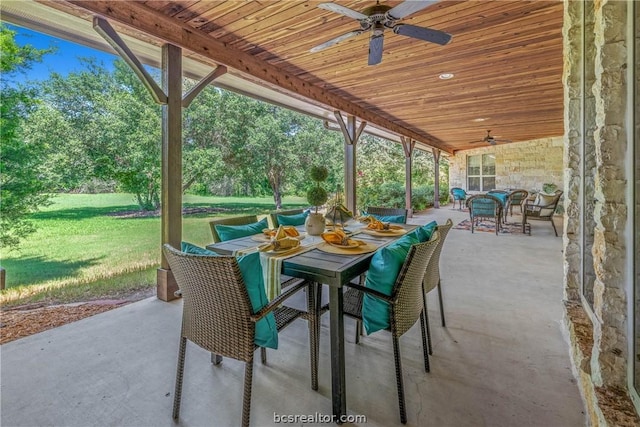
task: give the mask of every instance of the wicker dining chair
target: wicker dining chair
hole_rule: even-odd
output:
[[[269,226],[272,228],[278,228],[279,226],[278,216],[288,216],[302,214],[304,211],[304,209],[293,209],[289,210],[285,210],[270,212],[268,217],[269,221]]]
[[[242,420],[242,427],[249,426],[254,352],[257,347],[254,342],[257,322],[273,311],[278,332],[296,319],[305,316],[304,311],[284,306],[283,302],[307,286],[306,282],[301,282],[288,288],[280,295],[257,312],[253,310],[245,284],[235,257],[197,255],[180,252],[168,244],[164,244],[164,252],[182,294],[183,302],[183,310],[173,409],[173,419],[179,419],[187,339],[213,354],[228,357],[245,362],[245,369]],[[310,350],[312,359],[318,352],[317,334],[310,333]],[[312,385],[317,382],[317,367],[312,360],[311,369]],[[262,347],[262,363],[266,363],[266,353]],[[211,359],[215,363],[221,359]]]
[[[513,207],[518,206],[522,215],[523,211],[523,207],[522,206],[529,194],[527,190],[520,189],[514,190],[510,192],[505,210],[505,219],[508,210],[511,217],[513,215]]]
[[[474,227],[480,219],[491,219],[495,221],[495,232],[497,236],[500,230],[502,210],[502,202],[497,197],[487,194],[479,194],[470,197],[467,201],[467,206],[469,209],[471,224],[471,232],[474,233]]]
[[[216,229],[215,225],[245,225],[255,223],[259,221],[258,215],[249,215],[247,216],[242,216],[221,218],[209,221],[209,223],[214,243],[218,243],[222,241]]]
[[[390,296],[376,290],[355,284],[349,284],[349,288],[344,292],[343,304],[344,314],[362,322],[362,315],[363,295],[367,294],[389,303],[390,317],[390,331],[392,335],[392,341],[396,374],[400,419],[403,424],[407,422],[399,340],[419,319],[424,324],[424,319],[422,282],[431,257],[441,238],[436,230],[429,241],[412,245],[398,274]],[[425,371],[429,372],[428,348],[424,328],[421,328]]]
[[[394,208],[382,207],[370,206],[365,210],[367,214],[370,214],[378,216],[404,216],[404,222],[401,223],[406,223],[408,216],[408,210],[403,208]]]
[[[444,225],[438,225],[436,229],[439,234],[439,240],[427,267],[423,281],[424,314],[425,322],[423,326],[426,330],[429,354],[432,354],[432,345],[428,319],[427,302],[427,294],[435,288],[438,287],[438,292],[441,320],[442,327],[446,327],[443,303],[443,293],[441,281],[440,268],[439,264],[441,252],[445,241],[448,234],[453,225],[452,219],[448,219]]]

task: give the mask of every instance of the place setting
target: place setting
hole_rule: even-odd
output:
[[[399,225],[395,225],[388,222],[384,222],[379,220],[372,216],[367,216],[360,221],[368,224],[360,230],[361,232],[369,235],[380,237],[394,237],[402,235],[407,232],[403,227]]]
[[[294,226],[280,226],[276,229],[264,229],[262,235],[251,236],[253,240],[265,242],[265,243],[257,247],[258,251],[263,253],[280,256],[297,251],[301,245],[300,241],[306,237],[306,233],[300,233]]]
[[[340,254],[355,255],[367,253],[375,251],[379,246],[364,241],[352,238],[341,229],[336,229],[333,231],[328,231],[321,234],[322,241],[317,247],[317,249],[327,253]]]
[[[298,240],[298,241],[302,240],[307,236],[307,232],[301,232],[293,226],[281,226],[277,228],[266,228],[262,230],[262,234],[258,234],[250,237],[253,240],[259,242],[269,242],[287,237]]]

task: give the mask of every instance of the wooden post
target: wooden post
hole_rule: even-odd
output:
[[[162,46],[162,79],[163,89],[167,96],[167,102],[162,108],[162,150],[161,239],[162,244],[168,243],[176,248],[180,248],[182,225],[182,78],[181,49],[168,43]],[[165,301],[169,301],[175,298],[174,293],[178,288],[165,256],[161,250],[162,256],[161,266],[158,271],[157,294],[159,298]]]
[[[412,157],[413,151],[415,147],[416,141],[411,138],[401,136],[401,143],[404,151],[405,157],[405,207],[407,210],[408,217],[413,217],[412,204]]]
[[[433,155],[434,161],[434,208],[439,209],[440,205],[439,204],[439,163],[441,151],[436,148],[432,148]]]
[[[367,122],[361,122],[359,127],[356,127],[356,117],[351,115],[347,115],[347,121],[346,123],[339,111],[333,111],[344,137],[345,143],[344,147],[345,151],[345,156],[344,160],[345,164],[344,170],[345,192],[345,206],[356,215],[356,144]]]
[[[180,248],[182,235],[182,107],[188,107],[195,97],[211,82],[228,71],[225,66],[219,66],[206,76],[183,97],[182,92],[182,65],[181,48],[170,44],[162,45],[162,78],[163,88],[159,87],[127,45],[105,19],[94,16],[93,27],[120,55],[132,69],[149,91],[156,102],[162,105],[162,182],[161,205],[161,244],[169,243],[176,248]],[[161,248],[161,265],[157,272],[157,295],[160,300],[169,301],[176,298],[174,294],[178,287]]]

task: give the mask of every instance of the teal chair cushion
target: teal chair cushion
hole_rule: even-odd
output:
[[[391,295],[394,283],[412,245],[420,242],[416,234],[410,233],[393,243],[377,251],[372,258],[370,266],[366,276],[365,286],[378,291],[387,295]],[[364,295],[362,311],[363,323],[368,334],[375,332],[379,330],[389,328],[390,324],[389,309],[388,303],[365,293]]]
[[[244,225],[224,225],[218,224],[214,225],[215,229],[219,236],[221,241],[226,241],[234,239],[261,233],[263,229],[268,228],[268,223],[266,218],[265,218],[257,222]]]
[[[259,251],[236,258],[241,272],[254,313],[259,311],[268,303],[259,255]],[[278,345],[278,334],[274,314],[270,313],[256,323],[255,337],[254,341],[257,346],[266,347],[277,349]],[[219,256],[218,254],[187,242],[182,242],[181,247],[182,252],[192,254],[212,256]]]
[[[406,217],[403,215],[395,215],[387,216],[372,214],[363,211],[362,216],[372,216],[378,220],[384,222],[386,222],[404,224],[406,223]]]
[[[277,215],[277,220],[279,225],[294,226],[304,225],[307,217],[310,211],[306,211],[301,213],[292,215]]]

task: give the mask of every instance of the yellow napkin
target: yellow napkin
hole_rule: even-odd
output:
[[[295,237],[299,236],[299,233],[297,229],[293,226],[281,226],[276,229],[264,229],[263,232],[266,235],[270,237],[276,237],[277,233],[281,232],[281,231],[285,233],[285,236],[291,237]]]
[[[366,243],[360,240],[352,239],[348,238],[347,234],[343,231],[339,229],[335,229],[334,231],[328,231],[321,234],[322,239],[326,242],[334,245],[349,246],[353,246],[354,244],[363,245]]]
[[[274,251],[290,249],[296,248],[300,245],[300,241],[296,238],[290,237],[285,229],[286,226],[280,226],[276,231],[270,242],[262,245],[258,246],[258,251],[264,252],[269,251]],[[296,235],[300,234],[293,228],[297,234]],[[293,227],[287,226],[291,228]]]

